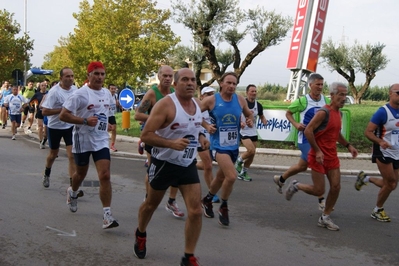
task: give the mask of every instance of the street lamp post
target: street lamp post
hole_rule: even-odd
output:
[[[27,0],[24,0],[24,32],[26,36],[27,30]],[[26,77],[27,69],[26,50],[25,52],[24,69],[24,84],[23,84],[25,87],[27,79]]]

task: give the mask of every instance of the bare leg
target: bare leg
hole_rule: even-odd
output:
[[[392,191],[396,189],[398,181],[398,176],[399,170],[397,169],[394,170],[392,164],[384,164],[377,160],[377,165],[382,177],[382,185],[380,190],[378,194],[376,206],[381,207],[382,207]]]
[[[201,194],[201,187],[199,183],[195,184],[178,186],[184,198],[188,214],[188,217],[186,221],[185,228],[185,253],[191,254],[195,254],[195,249],[201,232],[202,224],[202,211],[200,202]]]

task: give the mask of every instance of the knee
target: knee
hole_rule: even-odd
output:
[[[332,193],[339,193],[341,188],[341,186],[338,182],[338,184],[335,184],[331,185],[330,190]]]
[[[324,195],[325,191],[325,189],[323,188],[315,188],[314,191],[314,195],[317,196]]]
[[[109,182],[110,180],[110,171],[108,170],[102,170],[104,171],[100,171],[98,174],[100,182]]]
[[[397,185],[398,182],[395,180],[391,180],[388,182],[388,186],[389,190],[393,191],[394,190],[396,189]]]
[[[212,162],[208,163],[204,163],[203,166],[203,170],[206,171],[212,171]]]
[[[50,152],[48,156],[48,159],[52,161],[53,161],[57,158],[58,154],[58,152],[56,153]]]
[[[229,184],[234,184],[235,181],[237,177],[237,174],[233,174],[235,175],[227,176],[224,178],[224,182],[227,182]]]
[[[254,157],[255,156],[256,148],[254,147],[250,147],[246,149],[248,150],[246,151],[249,157]]]
[[[158,204],[153,203],[149,201],[148,202],[148,197],[143,203],[140,208],[140,212],[149,213],[154,213],[158,206]]]
[[[299,164],[299,171],[302,172],[306,171],[308,167],[306,166],[308,165]]]
[[[187,210],[188,214],[188,217],[191,219],[201,219],[202,215],[202,209],[200,204],[197,205],[192,207]]]

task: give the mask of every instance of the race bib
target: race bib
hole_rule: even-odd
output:
[[[219,128],[219,132],[220,146],[224,147],[233,146],[238,144],[238,128],[235,126],[223,126]]]

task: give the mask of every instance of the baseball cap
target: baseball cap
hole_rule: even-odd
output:
[[[215,92],[215,89],[211,87],[204,87],[201,91],[201,95],[203,95],[210,92]]]

